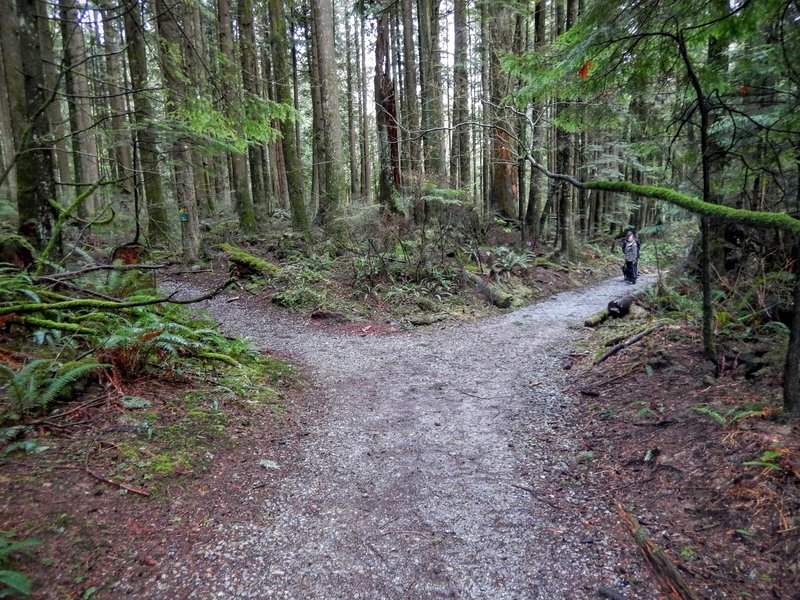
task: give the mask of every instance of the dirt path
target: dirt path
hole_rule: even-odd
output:
[[[310,424],[301,447],[300,466],[281,481],[277,493],[251,496],[263,517],[255,522],[220,523],[210,539],[162,566],[159,575],[150,582],[121,581],[118,589],[133,597],[264,598],[596,598],[600,585],[623,591],[631,598],[655,596],[645,583],[626,589],[627,582],[646,576],[628,542],[622,545],[606,500],[591,498],[569,482],[575,456],[570,436],[570,401],[561,394],[561,365],[585,317],[628,288],[618,279],[558,297],[484,322],[437,327],[383,337],[333,333],[304,322],[278,318],[273,311],[248,308],[217,298],[205,307],[229,333],[248,337],[265,350],[286,353],[306,366],[321,391],[320,404],[326,408]]]

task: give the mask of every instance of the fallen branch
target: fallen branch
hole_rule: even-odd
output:
[[[503,291],[499,287],[486,282],[481,276],[462,268],[461,273],[463,278],[475,285],[491,304],[502,309],[509,308],[513,300],[513,296]]]
[[[613,347],[593,363],[598,365],[621,350],[630,346],[636,343],[648,335],[665,326],[667,323],[661,322],[650,327]]]
[[[47,281],[69,279],[81,276],[93,272],[104,270],[111,270],[124,271],[137,269],[152,270],[163,269],[168,267],[173,263],[162,263],[160,264],[147,264],[115,265],[111,264],[107,265],[96,265],[73,271],[68,271],[57,273],[52,273],[46,276],[37,277],[35,281]]]
[[[651,540],[647,531],[632,514],[628,512],[622,504],[617,502],[617,510],[625,525],[643,554],[654,575],[657,582],[670,598],[677,600],[700,600],[699,596],[691,589],[684,578],[662,548]]]
[[[167,296],[147,300],[131,302],[118,302],[93,299],[78,299],[49,303],[30,303],[4,307],[0,308],[0,316],[4,315],[59,310],[88,308],[102,310],[116,310],[164,303],[175,304],[190,304],[210,299],[217,295],[237,280],[232,278],[221,285],[207,293],[193,298],[183,299],[176,299],[177,291]]]
[[[146,490],[117,481],[99,474],[86,467],[85,472],[94,478],[102,482],[113,485],[125,490],[148,498],[151,494]]]

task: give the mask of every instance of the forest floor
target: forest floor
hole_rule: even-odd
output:
[[[226,438],[217,440],[210,390],[183,389],[180,381],[141,380],[125,392],[154,399],[167,408],[199,395],[191,409],[203,417],[194,427],[174,430],[181,440],[199,440],[197,454],[146,491],[105,484],[91,474],[113,475],[127,446],[104,437],[119,430],[119,410],[105,403],[88,432],[42,439],[68,452],[70,447],[93,448],[63,469],[44,453],[3,464],[1,517],[4,529],[43,537],[47,544],[31,554],[38,597],[413,598],[595,598],[600,596],[648,599],[665,596],[619,517],[618,502],[639,519],[702,598],[790,598],[798,583],[800,539],[797,424],[777,418],[778,381],[774,374],[747,381],[734,369],[715,379],[690,331],[665,327],[595,368],[591,362],[604,340],[584,334],[583,319],[629,289],[618,277],[523,308],[469,323],[449,321],[407,330],[385,321],[360,323],[286,315],[257,294],[226,294],[204,305],[227,333],[249,337],[263,352],[292,360],[306,372],[307,383],[289,388],[264,411],[233,402],[225,403]],[[210,285],[194,277],[173,283],[187,294]],[[559,289],[558,276],[545,287]]]

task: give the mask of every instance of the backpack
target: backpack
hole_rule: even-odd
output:
[[[629,243],[627,243],[624,249],[624,256],[626,261],[631,262],[636,262],[638,259],[638,245],[636,241]]]

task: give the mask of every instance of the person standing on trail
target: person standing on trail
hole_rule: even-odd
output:
[[[641,244],[634,231],[629,230],[622,243],[621,247],[624,257],[623,273],[625,282],[631,284],[635,284],[638,276],[638,268],[639,252]]]

